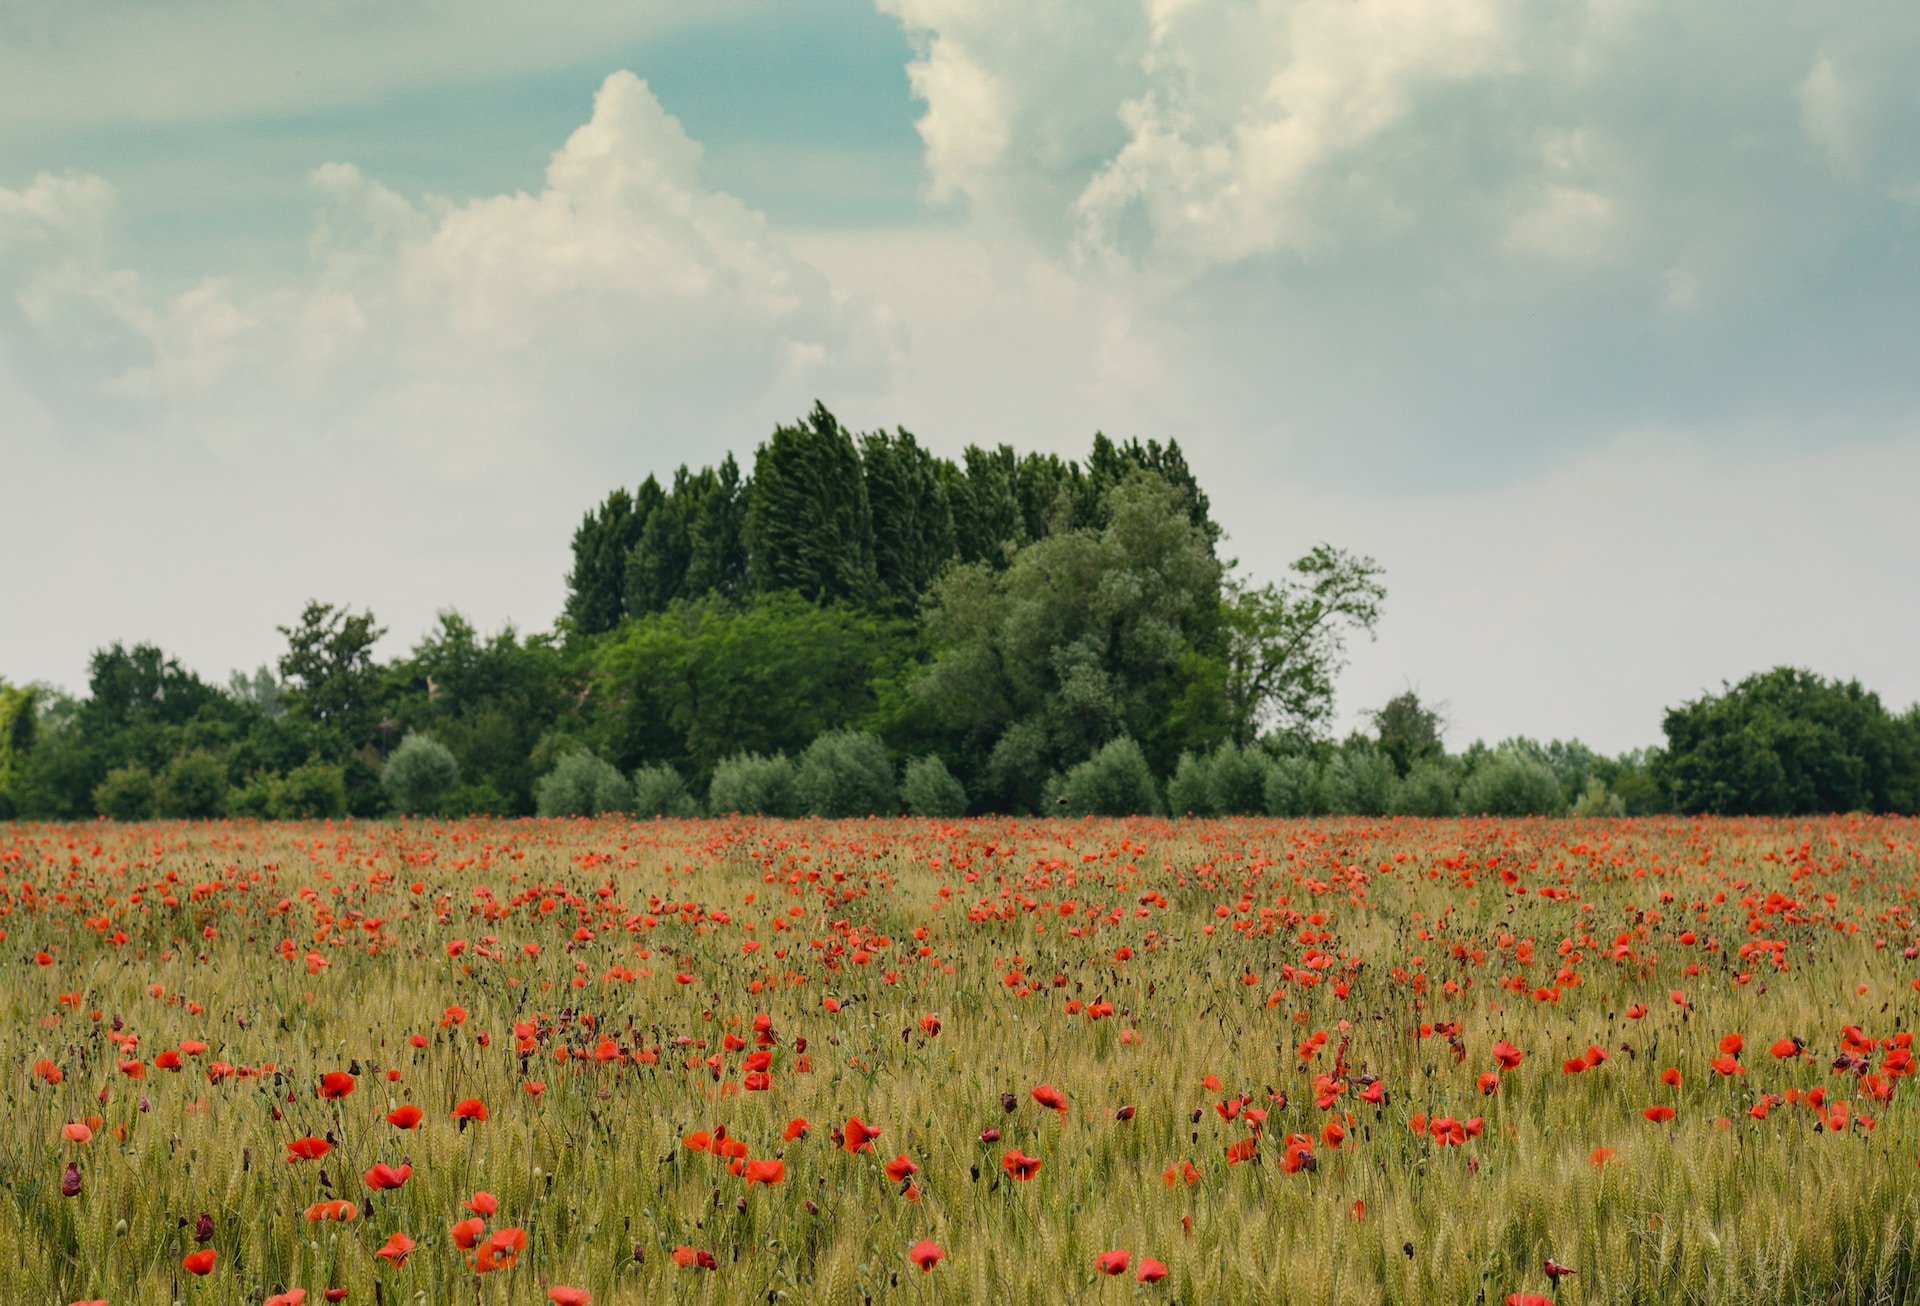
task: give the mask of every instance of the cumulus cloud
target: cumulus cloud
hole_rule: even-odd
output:
[[[1858,147],[1857,96],[1830,57],[1822,55],[1795,89],[1806,137],[1820,149],[1836,172],[1849,175],[1856,168]]]
[[[287,393],[305,395],[347,429],[393,428],[399,441],[523,439],[528,406],[553,398],[579,422],[617,423],[638,412],[688,412],[711,407],[701,390],[722,390],[751,406],[776,394],[788,404],[885,365],[890,346],[883,322],[793,255],[758,212],[701,182],[702,151],[638,78],[622,71],[605,79],[589,120],[552,156],[543,190],[450,203],[410,201],[345,163],[315,170],[314,273],[305,285],[249,286],[216,276],[175,294],[160,294],[137,272],[109,267],[97,257],[98,235],[111,210],[112,190],[97,178],[42,178],[25,192],[0,192],[0,234],[29,252],[65,244],[97,250],[86,259],[43,254],[19,301],[40,334],[118,333],[120,369],[97,377],[102,393],[155,403],[157,421],[226,439],[255,427]]]

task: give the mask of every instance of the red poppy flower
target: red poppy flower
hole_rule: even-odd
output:
[[[386,1119],[391,1125],[404,1130],[414,1129],[423,1117],[423,1111],[416,1105],[406,1104],[387,1114]]]
[[[1167,1277],[1169,1270],[1165,1264],[1151,1257],[1143,1257],[1140,1263],[1137,1274],[1137,1281],[1144,1283],[1156,1282]]]
[[[1096,1259],[1096,1266],[1101,1273],[1111,1276],[1116,1276],[1125,1272],[1130,1260],[1130,1252],[1124,1249],[1115,1249],[1100,1254]]]
[[[417,1244],[401,1232],[396,1232],[391,1235],[385,1244],[372,1254],[388,1261],[395,1269],[403,1267],[407,1257]]]
[[[1778,1059],[1788,1059],[1798,1055],[1803,1048],[1798,1040],[1793,1038],[1782,1038],[1773,1043],[1770,1048],[1771,1055]]]
[[[476,1246],[485,1228],[485,1220],[475,1217],[460,1221],[451,1226],[451,1237],[456,1246],[463,1250],[470,1250]]]
[[[1042,1163],[1041,1158],[1024,1156],[1017,1148],[1005,1153],[1003,1157],[1003,1170],[1016,1180],[1023,1181],[1030,1180],[1040,1170]]]
[[[211,1248],[205,1248],[185,1255],[182,1260],[182,1267],[195,1276],[205,1276],[213,1270],[217,1257],[216,1251]]]
[[[1725,1055],[1737,1057],[1744,1049],[1744,1038],[1738,1033],[1733,1033],[1725,1036],[1718,1042],[1719,1051]]]
[[[717,1268],[717,1262],[711,1251],[699,1250],[687,1245],[676,1246],[670,1256],[678,1266],[685,1268],[694,1268],[713,1269]]]
[[[588,1291],[580,1288],[565,1286],[555,1286],[550,1288],[547,1294],[550,1300],[561,1306],[589,1306],[593,1299]]]
[[[780,1159],[746,1161],[741,1169],[748,1188],[757,1183],[771,1186],[782,1182],[785,1176],[784,1161]]]
[[[355,1076],[343,1071],[336,1071],[323,1074],[319,1087],[319,1094],[324,1100],[339,1100],[352,1093],[356,1085]]]
[[[1661,1105],[1647,1108],[1643,1113],[1644,1117],[1648,1120],[1655,1123],[1663,1123],[1673,1120],[1677,1114],[1672,1107]]]
[[[919,1167],[904,1154],[900,1154],[886,1164],[884,1169],[889,1179],[896,1183],[904,1181],[910,1175],[917,1172]]]
[[[802,1118],[794,1118],[788,1122],[782,1133],[783,1141],[789,1142],[805,1138],[810,1129],[809,1122]]]
[[[463,1204],[466,1209],[479,1216],[490,1218],[496,1213],[499,1205],[497,1197],[489,1192],[482,1190],[476,1192],[471,1199]]]
[[[1500,1068],[1509,1070],[1517,1068],[1524,1058],[1523,1052],[1504,1038],[1494,1045],[1492,1052],[1494,1059]]]
[[[412,1175],[412,1167],[406,1163],[396,1168],[383,1163],[377,1163],[365,1173],[363,1178],[369,1188],[377,1191],[399,1189]]]
[[[1662,1072],[1661,1079],[1662,1083],[1669,1087],[1678,1088],[1682,1085],[1682,1077],[1677,1068],[1668,1068]]]
[[[1031,1090],[1031,1095],[1036,1102],[1049,1109],[1064,1112],[1067,1107],[1067,1100],[1063,1093],[1049,1084],[1043,1084]]]
[[[931,1240],[921,1240],[909,1249],[908,1258],[911,1263],[917,1266],[924,1272],[930,1272],[938,1262],[944,1258],[947,1253]]]
[[[870,1150],[872,1141],[880,1136],[882,1131],[878,1128],[866,1125],[856,1116],[851,1116],[848,1121],[844,1131],[844,1148],[851,1152]]]
[[[311,1160],[320,1158],[331,1150],[332,1145],[324,1139],[315,1137],[303,1137],[287,1144],[289,1155],[287,1159],[290,1163],[300,1160]]]

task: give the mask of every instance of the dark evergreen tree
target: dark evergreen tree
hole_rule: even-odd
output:
[[[593,637],[615,628],[626,613],[627,563],[651,515],[665,497],[651,474],[634,496],[623,488],[614,490],[600,507],[588,512],[575,533],[572,545],[574,565],[567,579],[568,593],[563,618],[574,635]]]
[[[1001,445],[991,451],[969,445],[964,452],[962,466],[949,476],[949,497],[954,520],[956,551],[962,562],[984,562],[998,569],[1007,566],[1011,551],[1028,541],[1018,492],[1019,458],[1010,445]]]
[[[1176,441],[1170,440],[1164,447],[1152,439],[1143,444],[1137,439],[1118,445],[1102,433],[1096,433],[1087,462],[1085,502],[1097,512],[1110,486],[1123,481],[1136,470],[1147,470],[1155,473],[1183,494],[1191,523],[1207,532],[1210,539],[1217,541],[1221,533],[1219,526],[1210,518],[1210,502],[1190,469]]]
[[[910,433],[901,428],[894,436],[879,430],[861,438],[863,467],[874,532],[876,575],[886,602],[898,612],[911,612],[955,553],[954,522],[940,460],[921,448]]]
[[[755,588],[765,592],[792,590],[815,602],[867,603],[877,592],[873,526],[859,454],[850,435],[824,406],[817,403],[809,416],[797,425],[780,427],[758,450],[746,524],[750,565]]]
[[[744,480],[734,456],[729,453],[714,473],[702,473],[708,478],[698,507],[689,520],[689,559],[685,590],[692,597],[715,594],[727,599],[738,599],[747,593],[749,577],[745,529],[751,485]]]

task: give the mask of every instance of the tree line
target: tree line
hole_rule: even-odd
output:
[[[949,461],[901,430],[854,434],[821,406],[760,444],[746,473],[735,459],[614,490],[586,513],[574,536],[564,609],[550,632],[483,634],[451,609],[408,653],[384,662],[373,651],[384,633],[372,613],[311,600],[288,627],[277,663],[212,685],[151,644],[113,645],[92,655],[85,696],[0,681],[0,817],[35,819],[432,814],[960,813],[1593,814],[1920,811],[1920,708],[1896,716],[1861,686],[1782,667],[1669,710],[1665,746],[1607,758],[1576,742],[1513,740],[1447,752],[1443,712],[1409,690],[1368,715],[1368,728],[1334,739],[1334,683],[1350,639],[1373,633],[1387,595],[1379,566],[1326,543],[1309,548],[1275,583],[1253,586],[1219,552],[1223,534],[1177,444],[1095,438],[1084,461],[975,445]]]

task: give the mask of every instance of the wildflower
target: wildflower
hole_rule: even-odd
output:
[[[418,1125],[424,1113],[417,1105],[407,1104],[387,1114],[386,1119],[388,1123],[402,1130],[412,1130]]]
[[[1130,1253],[1124,1249],[1115,1249],[1100,1254],[1096,1259],[1096,1266],[1101,1273],[1111,1276],[1116,1276],[1125,1272],[1130,1260]]]
[[[1020,1181],[1030,1180],[1040,1170],[1042,1163],[1041,1158],[1024,1156],[1018,1148],[1005,1152],[1001,1168],[1014,1179]]]
[[[1149,1283],[1156,1282],[1167,1277],[1169,1270],[1165,1264],[1151,1257],[1143,1257],[1138,1267],[1137,1280],[1143,1283]]]
[[[930,1272],[938,1262],[945,1258],[946,1252],[931,1240],[922,1240],[911,1247],[908,1252],[908,1260],[925,1272]]]
[[[318,1091],[321,1098],[328,1100],[337,1100],[342,1099],[353,1092],[356,1085],[355,1076],[343,1071],[333,1071],[322,1075]]]
[[[416,1246],[416,1241],[397,1231],[392,1234],[384,1245],[372,1254],[386,1260],[396,1269],[403,1267],[409,1254]]]
[[[215,1249],[205,1248],[188,1254],[182,1258],[182,1267],[195,1276],[204,1276],[210,1273],[214,1267],[217,1257]]]

